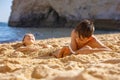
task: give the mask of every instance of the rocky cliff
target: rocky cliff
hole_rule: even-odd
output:
[[[25,26],[32,27],[43,27],[47,26],[48,27],[68,27],[73,26],[79,21],[83,19],[94,19],[92,20],[98,19],[109,19],[110,21],[113,20],[119,20],[120,18],[120,0],[13,0],[12,11],[9,20],[9,25],[14,26]],[[106,20],[102,21],[104,22]]]

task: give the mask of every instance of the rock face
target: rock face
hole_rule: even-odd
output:
[[[12,10],[11,15],[9,19],[9,25],[14,26],[20,26],[35,27],[39,27],[37,26],[44,27],[46,26],[51,27],[57,27],[55,26],[64,27],[68,27],[72,26],[79,21],[83,19],[102,19],[119,20],[120,18],[120,0],[85,0],[28,0],[13,0]]]

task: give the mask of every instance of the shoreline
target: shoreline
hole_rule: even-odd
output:
[[[71,37],[69,36],[70,35],[71,30],[73,30],[71,28],[60,28],[60,29],[69,29],[67,30],[67,33],[64,31],[63,32],[62,31],[61,32],[59,31],[59,32],[57,32],[58,30],[57,31],[51,31],[51,32],[44,32],[45,30],[44,29],[46,29],[46,28],[40,28],[40,29],[43,29],[43,33],[41,33],[41,35],[39,35],[40,33],[33,33],[35,36],[36,37],[36,40],[52,39],[52,38],[65,38],[65,37]],[[120,33],[119,30],[95,30],[95,32],[94,32],[95,35],[101,35],[101,34],[115,34],[118,33],[119,34]],[[2,40],[0,41],[0,44],[4,44],[4,43],[11,43],[12,42],[13,43],[13,42],[17,42],[22,40],[22,37],[19,39],[19,40],[16,38],[15,39],[10,39],[10,40]],[[52,32],[52,35],[51,35]],[[45,37],[44,36],[45,35]],[[53,37],[53,36],[55,36]],[[59,29],[59,28],[58,29]],[[43,35],[42,34],[43,34]],[[24,36],[24,35],[23,35]],[[21,40],[20,39],[21,39]]]

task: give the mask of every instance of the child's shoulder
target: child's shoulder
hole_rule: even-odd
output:
[[[100,43],[100,40],[95,36],[93,34],[89,42],[92,43]]]
[[[95,42],[97,39],[93,34],[90,38],[90,42]]]
[[[91,38],[93,39],[97,39],[95,35],[92,35]]]

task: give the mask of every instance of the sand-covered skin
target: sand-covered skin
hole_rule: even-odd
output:
[[[49,55],[51,54],[58,49],[59,49],[63,46],[67,46],[68,45],[70,41],[70,37],[66,38],[50,39],[42,40],[38,40],[35,42],[35,46],[40,48],[41,49],[37,52],[25,53],[19,52],[18,51],[16,55],[14,54],[13,53],[17,47],[21,46],[21,43],[19,42],[10,43],[0,44],[0,80],[120,80],[120,33],[115,33],[117,34],[108,34],[94,35],[101,41],[110,48],[113,50],[109,52],[103,51],[105,52],[101,52],[89,54],[85,54],[73,55],[58,59],[51,56]],[[52,46],[44,47],[40,47],[44,45],[44,44],[50,45]]]

